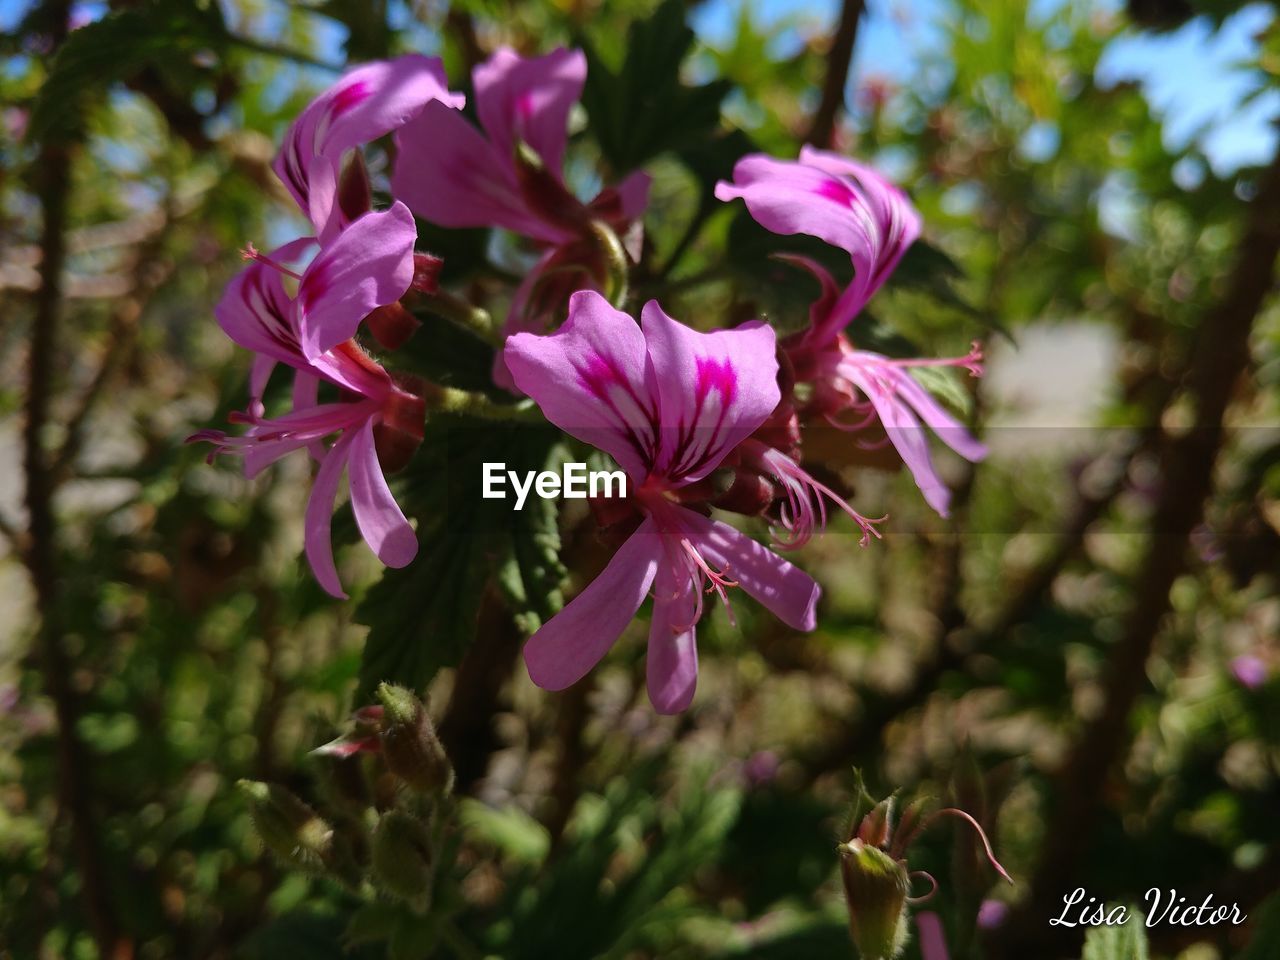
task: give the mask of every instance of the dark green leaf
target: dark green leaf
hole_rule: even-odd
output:
[[[722,79],[697,87],[688,87],[679,80],[680,66],[693,45],[694,34],[685,21],[685,4],[678,0],[665,0],[649,20],[635,23],[629,31],[625,59],[618,71],[612,70],[588,40],[580,41],[588,60],[588,75],[582,101],[590,119],[590,128],[615,173],[630,171],[656,155],[694,142],[720,123],[720,104],[733,85]]]
[[[542,470],[556,447],[559,433],[548,426],[499,424],[462,417],[439,417],[429,423],[419,456],[397,480],[397,498],[406,514],[418,520],[419,555],[407,568],[387,570],[358,606],[356,620],[370,627],[362,660],[357,702],[367,701],[377,683],[389,680],[420,691],[440,668],[457,664],[474,638],[479,608],[487,583],[499,576],[516,615],[552,613],[562,572],[557,559],[554,506],[532,497],[518,514],[511,500],[481,498],[483,462],[502,462],[515,471]]]

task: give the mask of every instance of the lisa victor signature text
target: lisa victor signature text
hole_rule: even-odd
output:
[[[1162,890],[1154,887],[1146,892],[1143,899],[1146,904],[1145,926],[1149,928],[1163,924],[1174,926],[1212,926],[1224,923],[1241,924],[1247,917],[1236,904],[1215,904],[1213,896],[1208,894],[1200,903],[1190,902],[1175,889]],[[1129,922],[1129,909],[1122,905],[1107,905],[1088,895],[1081,886],[1063,898],[1064,906],[1060,916],[1049,921],[1051,925],[1068,927],[1085,926],[1119,926]]]

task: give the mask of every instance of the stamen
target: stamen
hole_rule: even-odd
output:
[[[963,367],[974,377],[979,377],[983,375],[984,371],[983,363],[984,355],[980,342],[975,340],[971,344],[970,352],[963,357],[945,358],[931,358],[893,359],[886,361],[888,365],[903,367]]]
[[[729,578],[727,565],[723,570],[717,571],[700,554],[689,539],[682,537],[678,544],[683,551],[688,573],[693,585],[696,599],[694,613],[689,623],[677,628],[680,632],[690,629],[700,619],[704,609],[703,594],[703,580],[707,581],[706,594],[716,593],[724,604],[730,623],[737,626],[727,592],[729,588],[737,587],[739,583]]]
[[[926,903],[932,899],[938,891],[939,886],[935,878],[929,873],[922,870],[909,872],[909,879],[917,877],[922,877],[928,880],[931,885],[931,889],[926,893],[916,897],[908,897],[906,902],[911,905],[917,905]]]
[[[789,535],[784,539],[775,535],[775,545],[784,550],[797,549],[809,541],[816,530],[824,529],[827,523],[827,498],[857,523],[862,533],[859,545],[865,547],[873,537],[880,539],[882,535],[875,526],[887,519],[887,515],[877,519],[870,519],[857,512],[835,491],[815,479],[789,457],[756,441],[748,441],[744,446],[748,454],[754,458],[759,468],[773,476],[782,487],[787,498],[780,511],[781,525]]]
[[[284,266],[256,249],[252,242],[248,242],[244,249],[240,251],[242,259],[246,261],[256,261],[271,267],[284,274],[297,280],[302,280],[302,275]]]

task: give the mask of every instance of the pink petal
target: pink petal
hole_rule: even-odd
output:
[[[691,704],[695,691],[698,671],[695,616],[697,587],[690,578],[677,578],[669,565],[664,565],[657,576],[654,588],[653,618],[651,623],[646,666],[648,691],[651,702],[659,713],[672,714],[684,711]]]
[[[531,299],[537,285],[541,282],[548,267],[558,256],[558,251],[553,247],[543,253],[522,279],[513,294],[503,329],[504,339],[521,332],[540,333],[547,329],[543,318],[531,314]],[[493,382],[503,389],[513,393],[520,392],[506,364],[505,351],[500,350],[495,354],[492,372]]]
[[[871,402],[887,435],[904,462],[929,506],[943,517],[949,516],[950,489],[941,479],[933,465],[924,428],[908,405],[901,400],[894,391],[879,381],[878,374],[850,365],[846,368],[842,364],[841,373],[863,392]]]
[[[335,568],[331,539],[331,523],[335,500],[343,469],[347,462],[356,431],[348,429],[332,446],[321,463],[306,507],[304,541],[305,553],[314,575],[323,589],[332,596],[341,599],[348,598],[343,590]]]
[[[596,665],[634,617],[653,582],[663,550],[660,536],[655,533],[652,521],[646,519],[614,555],[604,570],[581,593],[535,633],[525,645],[524,656],[530,676],[539,687],[551,690],[563,689],[578,681]]]
[[[649,301],[642,310],[642,324],[650,360],[649,376],[660,399],[661,438],[656,470],[669,478],[688,481],[698,480],[713,471],[732,448],[752,434],[776,408],[780,398],[774,329],[759,321],[744,324],[734,329],[702,334],[668,317],[656,301]]]
[[[821,593],[819,585],[805,573],[763,545],[727,524],[685,510],[682,516],[696,536],[693,545],[703,557],[794,630],[812,631],[816,625],[816,606]]]
[[[395,302],[407,291],[413,276],[413,248],[416,241],[416,225],[408,208],[398,201],[386,211],[366,213],[352,223],[311,262],[301,280],[297,297],[297,322],[304,354],[313,359],[354,336],[361,320],[379,306]]]
[[[260,353],[255,355],[251,368],[250,379],[250,399],[260,403],[271,374],[278,361],[272,356]]]
[[[966,459],[976,462],[986,457],[987,447],[978,441],[904,370],[891,364],[887,358],[867,351],[852,351],[841,361],[838,372],[865,394],[874,407],[888,437],[908,468],[927,503],[941,516],[948,517],[951,492],[933,466],[926,433],[917,416],[922,417],[946,444]]]
[[[218,324],[233,342],[260,355],[297,367],[305,365],[293,321],[293,305],[284,288],[280,272],[261,262],[252,262],[229,282],[214,311]]]
[[[351,71],[318,97],[302,113],[287,132],[283,149],[272,166],[327,243],[341,226],[341,212],[334,202],[339,165],[345,151],[376,139],[402,126],[427,104],[435,101],[454,109],[464,106],[464,96],[450,92],[441,60],[412,54],[387,61],[374,62]]]
[[[525,58],[503,46],[473,71],[478,119],[500,157],[512,158],[517,140],[525,142],[539,154],[548,170],[559,177],[567,140],[567,121],[572,106],[580,99],[587,72],[586,57],[581,51],[559,48],[539,57]]]
[[[785,235],[801,233],[815,236],[850,253],[856,277],[834,307],[812,331],[813,340],[826,341],[843,329],[887,279],[907,249],[920,236],[921,219],[904,192],[873,169],[836,154],[804,147],[797,162],[783,161],[758,154],[745,157],[735,165],[733,183],[722,182],[716,185],[716,197],[724,201],[742,197],[753,217],[768,230]]]
[[[318,392],[320,381],[317,377],[299,371],[295,375],[292,393],[292,402],[294,411],[310,409],[318,404]],[[308,446],[309,454],[318,462],[323,459],[324,451],[323,444],[318,441]]]
[[[922,912],[916,915],[916,922],[919,935],[919,943],[922,960],[949,960],[949,955],[945,941],[942,925],[938,915],[932,912]]]
[[[414,530],[402,513],[390,491],[377,458],[374,442],[374,424],[371,417],[362,427],[354,429],[348,468],[351,501],[356,521],[364,540],[386,566],[396,568],[406,566],[418,552],[418,542]]]
[[[636,171],[626,177],[614,187],[620,199],[622,216],[628,221],[637,219],[643,214],[647,206],[652,177],[648,174],[641,171]]]
[[[644,335],[631,317],[611,307],[604,297],[593,291],[579,291],[570,298],[568,318],[557,331],[544,337],[520,332],[507,339],[504,351],[505,360],[517,387],[536,402],[548,419],[568,433],[612,455],[636,483],[646,478],[656,450],[657,397],[651,392],[646,376],[647,358]]]
[[[392,191],[423,219],[447,227],[501,227],[539,240],[558,242],[567,236],[559,229],[546,224],[528,209],[520,193],[512,158],[501,155],[460,113],[433,102],[397,133],[398,154],[391,180]]]
[[[340,402],[293,410],[281,416],[259,421],[249,431],[247,439],[254,441],[243,446],[246,478],[253,478],[268,466],[295,450],[307,447],[319,461],[327,455],[321,442],[323,438],[346,429],[372,413],[372,406]]]

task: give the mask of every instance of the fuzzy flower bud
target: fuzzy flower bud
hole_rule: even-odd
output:
[[[910,887],[908,872],[905,862],[894,860],[888,853],[857,838],[839,846],[842,876],[849,908],[851,936],[863,960],[891,960],[899,954],[907,938],[906,906]]]
[[[372,844],[371,859],[375,877],[385,891],[421,909],[425,909],[431,893],[434,864],[430,833],[425,825],[404,811],[393,809],[382,816],[375,829]]]
[[[248,803],[255,827],[267,848],[285,863],[313,873],[323,872],[327,866],[326,861],[332,850],[333,828],[309,806],[284,787],[259,781],[239,780],[238,786]]]
[[[380,736],[384,755],[389,769],[415,792],[426,795],[447,795],[453,787],[454,771],[422,703],[409,690],[383,682],[378,688],[377,695],[385,709],[384,723]]]

